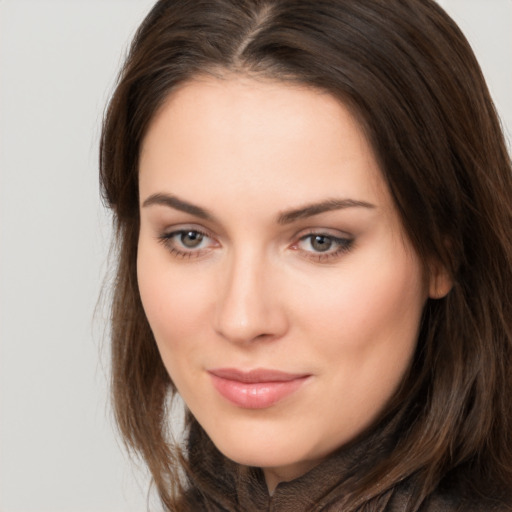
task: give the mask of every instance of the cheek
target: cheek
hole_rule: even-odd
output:
[[[319,283],[316,287],[301,295],[296,307],[303,319],[302,328],[309,331],[309,335],[318,340],[318,345],[328,357],[341,359],[348,362],[348,366],[357,363],[359,367],[374,364],[377,360],[388,361],[393,366],[397,359],[409,358],[415,346],[421,315],[426,297],[419,263],[405,254],[395,254],[391,252],[388,258],[358,260],[357,265],[348,265],[333,279],[331,274],[330,279]]]
[[[400,262],[400,266],[382,264],[374,266],[367,264],[360,269],[351,268],[336,282],[316,293],[303,294],[307,299],[301,303],[303,320],[302,326],[306,339],[315,340],[313,360],[320,361],[319,366],[324,373],[327,402],[337,403],[338,407],[330,412],[333,437],[338,436],[342,425],[345,433],[357,432],[374,419],[396,391],[412,359],[416,345],[419,325],[425,298],[419,267],[414,261],[390,259],[390,261]]]
[[[142,302],[148,320],[165,363],[170,352],[186,349],[190,351],[194,349],[200,336],[200,331],[207,328],[207,315],[212,299],[207,280],[196,274],[176,270],[165,256],[154,254],[140,245],[137,263],[138,284]]]

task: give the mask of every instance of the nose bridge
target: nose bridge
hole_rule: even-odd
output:
[[[224,338],[237,342],[247,342],[260,338],[276,337],[283,333],[286,322],[283,311],[275,293],[271,278],[272,272],[270,264],[264,253],[253,248],[247,247],[234,252],[227,258],[224,271],[219,276],[220,282],[216,316],[216,329]]]

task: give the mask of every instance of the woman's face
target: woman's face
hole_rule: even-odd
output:
[[[398,215],[370,147],[354,117],[335,98],[318,90],[275,82],[235,77],[198,79],[173,92],[151,124],[142,146],[140,164],[140,202],[141,224],[138,252],[138,278],[142,301],[165,366],[184,401],[220,451],[238,463],[262,467],[269,486],[299,476],[372,423],[396,390],[413,357],[423,305],[431,293],[420,263],[404,233]]]

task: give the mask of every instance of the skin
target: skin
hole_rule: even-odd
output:
[[[138,251],[138,280],[143,304],[165,366],[186,404],[221,452],[238,463],[262,467],[270,493],[279,482],[300,476],[373,423],[401,383],[413,357],[422,310],[427,298],[447,294],[449,283],[438,276],[428,279],[406,236],[371,149],[358,124],[347,108],[330,95],[311,88],[236,76],[198,78],[173,92],[151,123],[141,148],[140,169],[141,224]],[[237,406],[218,393],[208,370],[213,368],[272,369],[309,376],[295,392],[267,408],[252,409]],[[334,199],[358,201],[320,213],[278,220],[286,212]],[[175,202],[155,200],[155,194],[176,197],[201,209],[185,211]],[[197,229],[204,237],[197,243],[185,234]],[[312,233],[325,236],[316,240]]]

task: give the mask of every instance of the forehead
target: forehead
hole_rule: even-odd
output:
[[[152,121],[141,148],[140,169],[141,196],[145,189],[161,186],[180,192],[192,188],[196,196],[207,196],[206,187],[223,185],[225,193],[238,192],[247,195],[266,194],[270,201],[272,189],[278,188],[287,200],[300,203],[325,198],[326,193],[338,195],[383,195],[383,180],[371,148],[359,124],[348,108],[332,95],[318,89],[286,83],[235,76],[227,78],[202,77],[187,83],[171,93]]]

